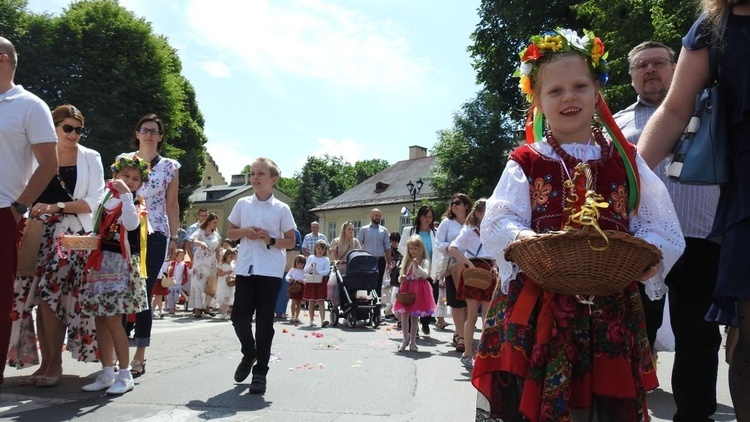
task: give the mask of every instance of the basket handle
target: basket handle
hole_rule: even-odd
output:
[[[68,259],[70,255],[70,251],[65,251],[66,253],[63,252],[62,244],[65,233],[60,233],[57,240],[57,248],[58,256],[62,259],[66,260]]]

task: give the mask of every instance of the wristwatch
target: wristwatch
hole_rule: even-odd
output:
[[[65,206],[65,203],[63,202],[57,202],[56,204],[57,206],[61,211],[64,210]]]
[[[12,207],[16,209],[16,211],[20,214],[24,214],[27,212],[29,207],[16,201],[14,201],[11,205]]]
[[[270,246],[274,246],[276,243],[276,239],[274,238],[270,238],[269,244]]]

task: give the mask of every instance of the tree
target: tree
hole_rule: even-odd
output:
[[[19,20],[17,48],[22,61],[15,78],[53,107],[65,103],[74,104],[84,112],[86,129],[85,145],[100,152],[106,170],[119,152],[133,151],[134,125],[140,117],[151,112],[156,113],[164,120],[166,129],[163,155],[181,161],[180,181],[181,209],[185,211],[187,203],[186,187],[198,184],[205,166],[205,135],[203,131],[204,121],[196,103],[194,88],[181,74],[181,63],[175,51],[168,43],[165,37],[154,34],[150,24],[122,7],[114,0],[83,0],[72,4],[58,17],[33,14],[24,10],[24,17]],[[0,7],[0,14],[7,11]],[[14,0],[12,4],[23,3]]]
[[[474,100],[463,105],[461,112],[454,114],[454,128],[440,131],[438,141],[431,153],[438,157],[431,184],[440,198],[449,198],[454,192],[463,192],[473,198],[488,197],[492,192],[506,163],[508,152],[518,144],[517,130],[513,127],[512,120],[502,112],[496,96],[487,91],[481,91]]]

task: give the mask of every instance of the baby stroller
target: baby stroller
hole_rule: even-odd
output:
[[[376,293],[377,283],[379,283],[378,258],[363,250],[353,250],[347,254],[346,259],[347,268],[346,273],[342,277],[334,264],[331,273],[331,277],[336,277],[336,282],[338,286],[338,303],[329,299],[328,304],[330,312],[330,321],[333,326],[338,325],[339,318],[346,318],[348,327],[353,328],[358,321],[365,320],[374,327],[378,327],[381,321],[380,312],[382,303]]]

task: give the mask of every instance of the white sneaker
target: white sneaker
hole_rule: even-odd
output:
[[[96,379],[93,383],[86,385],[82,387],[82,391],[93,392],[104,390],[110,388],[114,384],[115,380],[115,376],[107,376],[102,372]]]
[[[118,377],[112,385],[107,389],[106,394],[109,395],[120,395],[133,390],[134,386],[134,382],[133,378],[124,379]]]
[[[460,359],[460,362],[468,369],[472,369],[473,367],[473,360],[470,356],[462,355]]]

